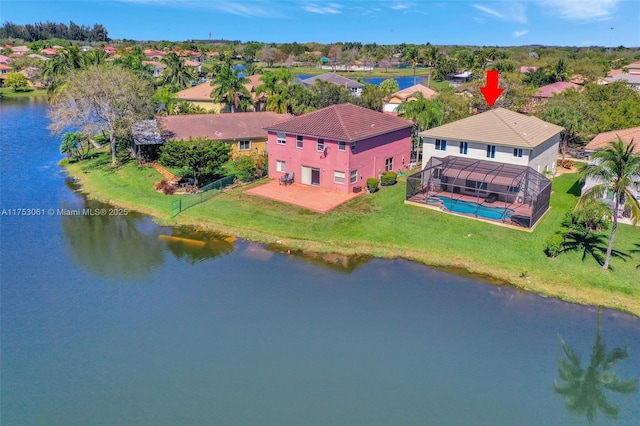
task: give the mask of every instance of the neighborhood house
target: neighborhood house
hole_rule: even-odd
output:
[[[555,173],[559,139],[562,127],[528,116],[500,108],[421,132],[420,136],[424,138],[423,151],[424,164],[423,170],[407,178],[407,201],[443,209],[451,212],[528,228],[533,227],[549,207],[551,183],[542,173]]]
[[[600,133],[585,146],[585,151],[592,153],[608,147],[610,143],[616,141],[619,136],[626,146],[633,142],[634,146],[633,152],[640,155],[640,127],[630,128]],[[591,176],[586,178],[582,191],[583,194],[590,188],[602,182],[596,178]],[[625,209],[622,205],[617,213],[619,218],[630,223],[631,212]],[[613,206],[614,200],[614,195],[612,191],[608,191],[603,194],[603,198]],[[640,201],[640,184],[631,190],[632,194]],[[640,182],[640,176],[636,176],[636,182]],[[592,163],[594,161],[590,158],[588,162]]]
[[[388,113],[395,114],[399,105],[404,102],[414,101],[418,99],[417,93],[421,93],[425,99],[431,99],[437,97],[438,93],[428,87],[421,84],[417,84],[394,93],[388,96],[384,101],[383,112]]]
[[[232,156],[266,154],[267,131],[263,128],[290,118],[290,114],[279,114],[272,112],[244,112],[246,113],[222,114],[203,114],[164,116],[156,119],[162,131],[163,139],[168,141],[173,140],[187,140],[202,137],[216,141],[221,141],[231,144],[233,149]]]
[[[352,95],[357,97],[361,96],[364,84],[358,82],[342,76],[335,73],[327,73],[319,75],[300,80],[300,83],[307,87],[313,86],[317,80],[322,80],[336,85],[345,87]]]
[[[295,182],[341,192],[358,192],[366,187],[366,178],[378,178],[384,171],[394,171],[405,168],[409,162],[411,151],[411,135],[412,123],[390,115],[349,104],[340,104],[317,110],[265,128],[268,132],[269,177],[278,179],[292,172]]]

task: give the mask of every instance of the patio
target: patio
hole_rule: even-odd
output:
[[[325,213],[348,201],[349,201],[365,193],[343,193],[296,183],[282,186],[276,178],[263,185],[246,190],[245,193],[277,201],[305,208],[316,212]]]

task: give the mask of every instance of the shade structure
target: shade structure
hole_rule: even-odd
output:
[[[407,178],[406,200],[438,207],[445,211],[526,228],[532,228],[549,208],[552,181],[528,166],[449,156],[444,158],[432,157],[421,171]]]

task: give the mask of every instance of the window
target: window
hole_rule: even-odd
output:
[[[487,145],[486,156],[488,158],[495,158],[496,146],[494,145]]]
[[[344,184],[345,182],[345,172],[339,171],[334,171],[334,181],[335,183]]]
[[[303,148],[303,136],[301,135],[297,135],[296,140],[296,147],[299,148]]]
[[[246,140],[243,140],[239,141],[239,150],[242,151],[247,151],[251,149],[251,141]]]
[[[321,138],[317,139],[317,148],[316,146],[317,151],[324,151],[325,146],[324,145],[324,139],[319,139]]]
[[[435,142],[435,149],[437,150],[446,151],[446,149],[447,141],[445,140],[436,139]]]
[[[276,143],[280,145],[286,145],[286,134],[284,133],[277,133],[277,136]]]
[[[441,179],[443,175],[442,170],[442,168],[435,168],[433,171],[433,178],[436,179]]]
[[[468,142],[460,142],[460,154],[467,155],[468,151]]]
[[[276,160],[276,168],[277,172],[286,172],[286,162],[281,160]]]
[[[341,151],[345,151],[346,149],[346,143],[344,142],[338,142],[338,150]]]
[[[350,183],[353,184],[357,182],[357,170],[352,170],[350,173]]]
[[[354,152],[356,151],[356,142],[351,142],[351,151]]]
[[[523,155],[523,149],[519,148],[514,148],[513,151],[513,156],[516,157],[522,157]]]
[[[465,186],[469,189],[475,189],[486,190],[487,188],[487,183],[485,182],[476,181],[472,180],[466,180]]]
[[[388,157],[385,161],[385,171],[392,171],[393,169],[393,157],[389,158]]]

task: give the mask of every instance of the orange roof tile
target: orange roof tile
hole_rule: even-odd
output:
[[[248,139],[267,138],[267,132],[264,128],[292,117],[288,114],[279,114],[272,112],[239,112],[236,113],[182,115],[160,117],[156,118],[163,131],[170,140],[186,140],[190,138],[204,137],[214,140],[230,141]]]
[[[289,120],[267,127],[266,130],[318,137],[339,141],[352,142],[369,138],[394,131],[412,127],[413,123],[393,116],[347,103],[331,106],[293,118]]]
[[[634,153],[640,153],[640,127],[635,127],[633,128],[623,129],[600,133],[585,146],[585,150],[593,151],[605,148],[609,145],[610,142],[615,141],[619,136],[627,145],[633,140],[635,145],[634,149]]]

